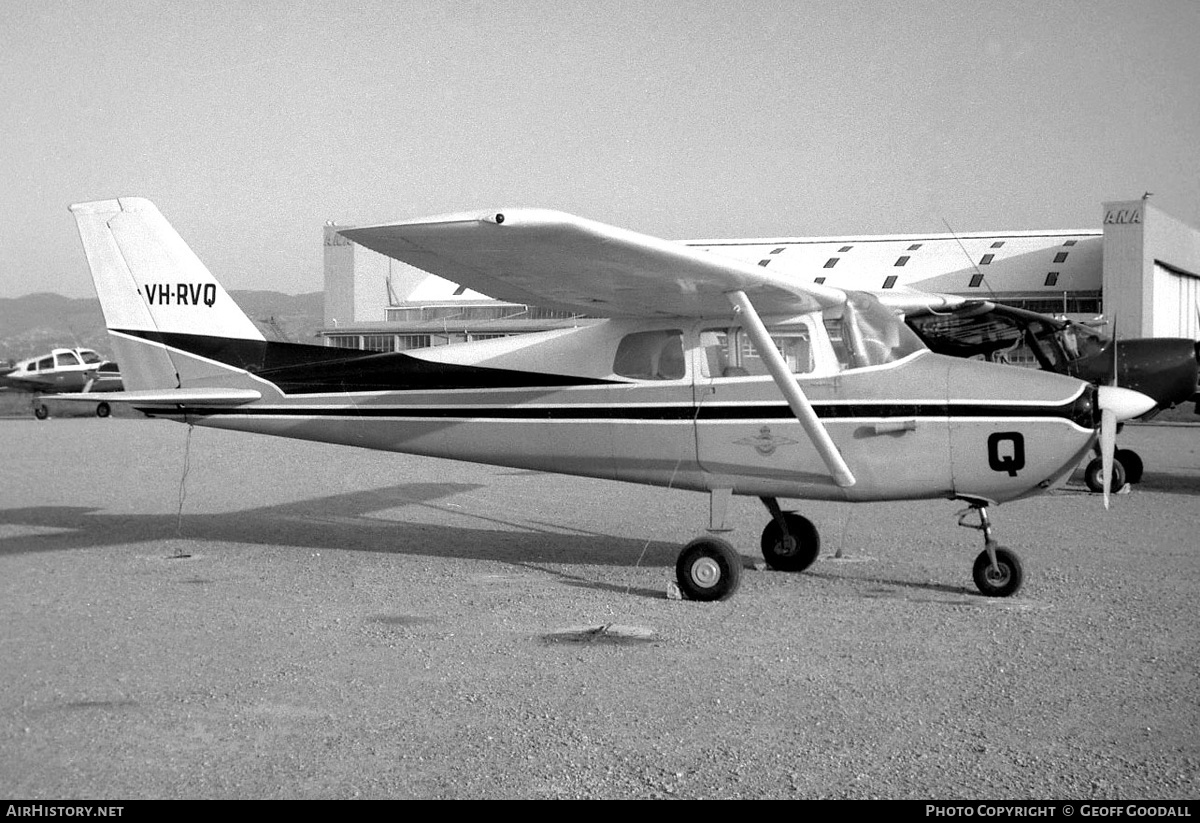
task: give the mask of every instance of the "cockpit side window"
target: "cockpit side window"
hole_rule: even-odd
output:
[[[55,355],[56,363],[58,367],[73,366],[81,365],[79,359],[73,352],[64,352]]]
[[[740,327],[707,329],[701,332],[701,344],[703,349],[706,377],[735,377],[768,375],[769,371],[746,332]],[[768,332],[793,374],[808,374],[814,370],[813,343],[809,327],[802,322],[768,326]]]
[[[620,341],[614,362],[613,372],[620,376],[643,380],[677,380],[686,377],[686,371],[682,335],[682,330],[660,330],[630,333]]]
[[[48,371],[54,369],[54,361],[52,357],[46,357],[39,360],[36,365],[37,370],[42,371]]]

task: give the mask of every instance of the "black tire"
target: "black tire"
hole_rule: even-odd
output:
[[[1096,457],[1090,462],[1085,471],[1085,483],[1092,492],[1101,493],[1103,489],[1102,471],[1103,467],[1101,458]],[[1124,467],[1122,463],[1114,458],[1110,480],[1110,494],[1121,490],[1127,481]]]
[[[1114,458],[1123,466],[1126,481],[1131,484],[1136,484],[1141,482],[1144,470],[1144,465],[1142,460],[1136,452],[1128,449],[1116,449]]]
[[[974,582],[981,593],[989,597],[1008,597],[1014,595],[1021,587],[1023,580],[1023,570],[1019,559],[1015,553],[1005,547],[997,547],[995,553],[998,570],[994,570],[986,550],[980,553],[974,564],[973,571]]]
[[[110,405],[106,402],[100,402],[96,408],[96,415],[101,418],[106,418],[110,416],[111,412]]]
[[[714,601],[727,599],[735,593],[740,584],[743,562],[741,556],[724,540],[711,537],[702,537],[691,542],[681,551],[676,564],[677,581],[682,593],[687,599],[699,601]]]
[[[36,419],[41,420],[45,420],[50,416],[49,408],[43,403],[34,404],[33,412]]]
[[[812,522],[806,518],[793,512],[785,512],[783,516],[787,524],[788,536],[793,539],[785,544],[781,530],[774,517],[769,521],[763,531],[761,539],[761,548],[764,559],[771,568],[781,571],[798,572],[804,571],[816,561],[820,550],[820,539],[818,531]]]

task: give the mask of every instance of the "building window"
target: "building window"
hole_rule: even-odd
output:
[[[987,265],[991,264],[994,259],[995,255],[993,254],[986,254],[981,258],[980,265]]]
[[[394,339],[393,335],[371,334],[363,335],[363,341],[361,347],[366,350],[384,352],[394,351]]]
[[[991,244],[990,248],[997,249],[1003,247],[1005,241],[996,241]]]
[[[828,259],[824,265],[824,268],[829,269],[833,268],[838,262],[839,258],[833,257]]]
[[[351,349],[359,349],[359,335],[331,335],[326,338],[328,346],[333,347]]]
[[[1065,262],[1069,254],[1065,252],[1061,252],[1057,253],[1054,259],[1054,263],[1060,263]]]
[[[893,288],[898,278],[896,275],[890,275],[885,278],[883,285],[883,289],[889,289]]]
[[[778,254],[784,251],[786,247],[779,247],[774,249],[768,254],[774,255]]]
[[[826,280],[826,278],[824,277],[817,277],[814,279],[814,283],[819,284],[824,284]]]
[[[396,335],[397,350],[402,351],[430,347],[431,343],[431,336],[427,334],[416,334],[412,335]]]
[[[978,288],[982,283],[984,278],[982,274],[974,274],[970,279],[969,284],[968,284],[970,288]]]
[[[849,245],[845,246],[843,246],[839,249],[839,253],[845,253],[850,251],[853,247]]]
[[[910,256],[905,255],[898,258],[894,265],[896,267],[903,267],[910,260]]]
[[[771,261],[770,259],[763,259],[759,261],[758,265],[764,267],[768,266]]]
[[[1059,275],[1059,272],[1049,272],[1046,277],[1044,285],[1047,286],[1056,286]]]
[[[909,251],[915,251],[920,249],[922,245],[921,243],[916,243],[911,245],[906,249]]]
[[[1077,241],[1075,240],[1069,240],[1062,244],[1066,247],[1071,247],[1076,245]]]

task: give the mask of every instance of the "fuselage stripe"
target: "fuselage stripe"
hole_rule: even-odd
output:
[[[695,420],[702,421],[727,420],[794,419],[794,414],[786,404],[724,406],[709,404],[697,408],[686,405],[645,405],[607,406],[565,406],[556,407],[488,406],[282,406],[256,405],[237,408],[192,406],[139,408],[145,413],[169,416],[189,415],[211,417],[284,417],[480,419],[544,421],[553,420]],[[954,403],[950,404],[814,404],[814,409],[820,419],[957,418],[1057,418],[1072,419],[1072,403],[1057,406]]]

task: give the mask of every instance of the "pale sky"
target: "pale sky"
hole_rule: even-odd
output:
[[[122,196],[149,197],[227,288],[310,292],[322,289],[322,225],[389,221],[454,211],[529,206],[555,208],[665,238],[803,236],[1041,229],[1099,229],[1104,200],[1133,199],[1150,190],[1158,208],[1200,227],[1200,4],[1197,0],[953,1],[740,0],[736,2],[567,0],[198,2],[5,0],[0,5],[0,188],[8,213],[0,239],[0,298],[45,291],[94,296],[69,203]]]

